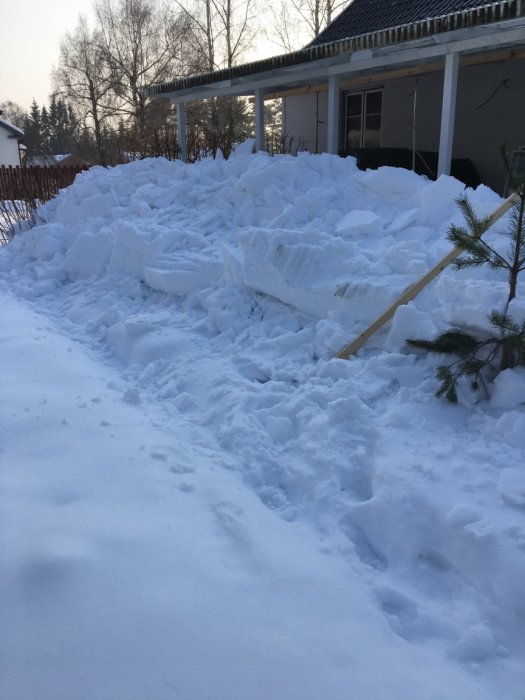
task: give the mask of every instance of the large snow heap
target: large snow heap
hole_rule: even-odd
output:
[[[177,424],[205,432],[206,450],[214,450],[216,466],[238,473],[266,506],[284,519],[314,528],[325,556],[342,556],[407,654],[405,644],[426,646],[429,655],[466,672],[464,687],[437,671],[438,691],[412,687],[409,675],[403,698],[522,698],[521,660],[524,656],[525,438],[525,381],[522,370],[509,370],[498,377],[490,400],[477,403],[465,392],[458,407],[434,400],[434,371],[440,360],[408,351],[405,338],[429,338],[451,325],[485,330],[489,310],[502,307],[506,297],[506,277],[486,269],[443,272],[350,362],[333,357],[451,248],[445,237],[451,222],[462,222],[455,200],[464,190],[462,183],[445,175],[433,183],[406,170],[391,168],[360,172],[352,159],[327,155],[269,156],[241,147],[229,160],[209,159],[190,166],[157,158],[108,169],[95,167],[77,176],[76,183],[39,210],[40,223],[0,250],[0,282],[54,318],[54,323],[118,369],[120,380],[108,388],[133,407],[155,403],[159,424]],[[480,216],[497,208],[501,198],[484,186],[467,193]],[[496,246],[506,246],[504,219],[487,234]],[[520,320],[525,310],[523,286],[510,311]],[[226,531],[244,542],[233,508]],[[366,698],[390,697],[387,684]],[[239,545],[238,556],[247,560],[253,553]],[[253,571],[263,570],[253,554]]]

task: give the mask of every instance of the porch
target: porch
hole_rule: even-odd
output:
[[[149,97],[168,96],[177,107],[179,140],[185,158],[186,128],[186,104],[195,100],[224,95],[247,96],[255,99],[256,149],[264,150],[264,100],[284,98],[284,127],[287,135],[304,140],[306,150],[345,154],[358,147],[404,148],[414,152],[428,151],[437,153],[436,175],[450,174],[453,157],[470,159],[483,181],[501,192],[505,178],[497,169],[496,144],[503,141],[512,151],[525,143],[525,19],[520,1],[508,0],[471,11],[455,13],[444,18],[428,20],[331,43],[311,46],[301,51],[232,68],[152,86],[147,91]],[[380,93],[381,99],[370,100],[369,96]]]

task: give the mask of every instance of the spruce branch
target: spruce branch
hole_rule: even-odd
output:
[[[438,367],[436,377],[440,384],[435,396],[447,398],[450,402],[458,402],[457,386],[461,379],[468,380],[471,390],[476,392],[483,388],[488,398],[487,384],[501,371],[525,364],[525,320],[518,322],[508,314],[509,305],[516,295],[519,273],[525,269],[525,177],[519,182],[512,172],[510,158],[502,148],[502,154],[513,189],[518,196],[509,218],[508,234],[510,242],[509,250],[503,255],[481,237],[492,225],[492,217],[478,217],[467,197],[463,196],[456,200],[464,219],[464,226],[452,225],[448,230],[448,240],[466,253],[455,259],[453,265],[457,270],[487,264],[492,269],[502,269],[508,272],[508,292],[503,311],[493,310],[488,315],[489,322],[496,334],[491,337],[480,339],[458,329],[446,331],[433,340],[407,340],[409,346],[431,352],[456,355],[457,359],[449,364]]]
[[[447,365],[440,365],[436,372],[436,377],[440,384],[435,397],[445,397],[449,402],[457,403],[457,385],[463,376],[469,380],[471,389],[475,392],[483,387],[486,391],[487,380],[491,381],[497,370],[494,362],[498,354],[502,340],[498,337],[479,340],[468,334],[458,330],[444,332],[433,341],[423,340],[407,340],[408,344],[412,347],[443,354],[456,354],[459,359]]]
[[[467,226],[463,227],[452,224],[449,229],[447,238],[454,246],[462,248],[465,252],[471,254],[467,257],[458,257],[453,264],[454,268],[459,270],[463,268],[488,264],[495,268],[509,268],[509,263],[494,248],[481,238],[491,226],[491,220],[489,216],[480,218],[476,214],[467,196],[461,195],[456,201],[462,213]]]
[[[474,351],[478,344],[478,341],[468,334],[461,331],[451,330],[443,333],[432,341],[410,339],[406,341],[410,347],[424,349],[430,352],[447,354],[449,353],[456,354],[461,357],[465,357]]]

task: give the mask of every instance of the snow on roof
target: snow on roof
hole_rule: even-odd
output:
[[[22,138],[24,135],[24,131],[19,128],[4,119],[0,118],[0,127],[1,127],[9,131],[13,135],[19,137],[17,138]]]

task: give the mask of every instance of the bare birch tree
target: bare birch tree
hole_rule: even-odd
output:
[[[316,37],[335,17],[341,11],[349,4],[351,0],[281,0],[280,5],[272,11],[273,19],[273,27],[266,34],[287,52],[296,50],[309,41]]]
[[[110,121],[118,111],[118,106],[115,93],[115,82],[114,75],[105,60],[101,47],[101,38],[96,30],[90,30],[86,18],[80,17],[74,33],[66,33],[61,43],[58,68],[54,71],[53,78],[56,92],[75,106],[85,126],[94,136],[99,164],[107,165],[107,156],[104,132],[108,127]]]
[[[254,0],[212,0],[220,35],[222,35],[224,46],[224,61],[227,67],[235,65],[248,48],[252,45],[256,31],[254,23],[255,16],[254,9]]]
[[[94,6],[100,30],[100,48],[114,80],[116,94],[119,99],[119,110],[121,115],[130,119],[141,134],[145,134],[149,103],[144,91],[145,86],[175,78],[184,72],[184,35],[188,25],[172,15],[164,5],[155,0],[98,0]]]
[[[229,68],[238,63],[255,38],[256,24],[255,0],[175,0],[181,15],[188,21],[191,30],[187,37],[197,61],[194,72],[212,71],[222,68]],[[211,99],[192,104],[188,110],[190,129],[194,132],[191,136],[197,141],[203,141],[214,155],[219,148],[227,155],[238,141],[245,137],[250,125],[246,101],[240,98],[225,96]]]
[[[176,4],[181,15],[188,24],[190,30],[187,35],[186,40],[191,47],[195,60],[192,73],[207,71],[212,71],[218,68],[215,58],[216,29],[214,20],[212,0],[194,0],[191,5],[176,0]]]
[[[201,70],[214,70],[224,67],[231,67],[239,62],[245,52],[253,43],[257,29],[256,22],[255,0],[195,0],[191,3],[175,0],[180,12],[189,22],[193,36],[192,41],[197,54],[202,58]]]

